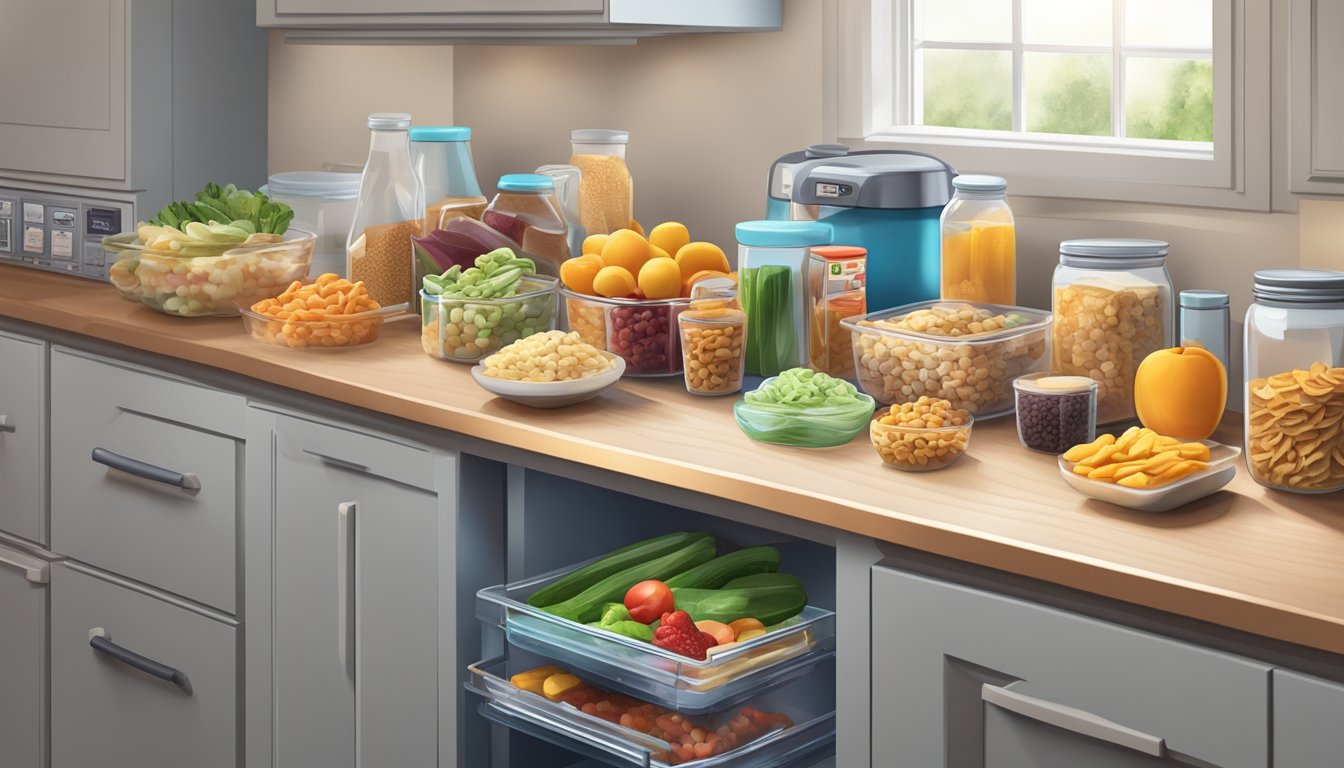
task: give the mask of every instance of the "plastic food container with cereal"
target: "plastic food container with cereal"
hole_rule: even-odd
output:
[[[676,318],[689,306],[689,298],[650,300],[611,298],[581,294],[562,288],[566,304],[566,320],[568,329],[579,334],[584,342],[622,357],[626,363],[625,376],[661,376],[680,375],[684,369]]]
[[[441,359],[473,364],[501,347],[538,332],[552,330],[555,324],[557,279],[546,276],[532,275],[522,278],[516,295],[500,298],[469,298],[430,294],[420,290],[422,330],[421,336],[422,348],[426,353]]]
[[[1344,271],[1293,269],[1256,272],[1252,302],[1245,320],[1245,424],[1247,464],[1255,481],[1268,487],[1300,493],[1326,493],[1344,490]]]
[[[823,246],[811,249],[808,262],[808,304],[811,316],[808,332],[809,367],[838,378],[853,379],[855,374],[850,332],[842,324],[843,319],[866,314],[866,249],[852,246]]]
[[[946,399],[954,408],[967,411],[982,420],[1011,413],[1014,407],[1013,379],[1046,369],[1050,362],[1050,314],[1033,309],[976,303],[935,301],[914,304],[841,321],[852,333],[852,346],[858,385],[882,404],[917,402],[923,396]]]
[[[370,151],[361,179],[354,217],[347,241],[348,278],[366,283],[370,296],[386,307],[397,305],[413,306],[416,288],[412,237],[423,234],[425,207],[423,187],[413,168],[409,141],[410,115],[402,113],[374,113],[369,115],[367,123],[371,133]]]
[[[1151,352],[1174,346],[1174,310],[1172,282],[1165,265],[1169,245],[1163,241],[1135,239],[1086,239],[1061,242],[1060,260],[1053,277],[1054,346],[1055,368],[1062,374],[1088,376],[1098,382],[1098,425],[1111,424],[1135,419],[1134,380],[1138,366]]]

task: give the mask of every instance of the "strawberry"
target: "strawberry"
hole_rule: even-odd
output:
[[[713,635],[699,630],[686,611],[678,610],[663,614],[659,627],[655,630],[653,642],[659,647],[699,660],[706,660],[708,649],[718,644]]]

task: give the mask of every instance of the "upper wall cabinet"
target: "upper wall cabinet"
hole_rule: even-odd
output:
[[[680,0],[671,3],[664,0],[257,0],[257,21],[260,26],[288,28],[290,41],[351,42],[424,41],[471,44],[506,43],[608,43],[631,42],[640,37],[704,31],[744,31],[780,29],[782,22],[782,0]]]
[[[1344,98],[1344,48],[1338,44],[1344,36],[1344,4],[1335,0],[1292,0],[1290,8],[1290,159],[1292,192],[1304,194],[1344,194]]]

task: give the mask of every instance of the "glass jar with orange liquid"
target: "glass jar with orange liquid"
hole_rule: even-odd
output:
[[[1000,177],[977,175],[960,175],[953,179],[954,195],[942,213],[941,299],[962,300],[1010,306],[1016,306],[1015,277],[1015,226],[1012,212],[1006,200],[1006,182]]]

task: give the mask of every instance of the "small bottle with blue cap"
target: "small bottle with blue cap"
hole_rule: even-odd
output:
[[[570,257],[567,225],[559,202],[556,198],[554,180],[551,176],[531,173],[501,175],[497,185],[498,192],[482,216],[482,222],[519,244],[527,256],[550,263],[551,269],[541,268],[544,273],[558,274],[559,265]]]

